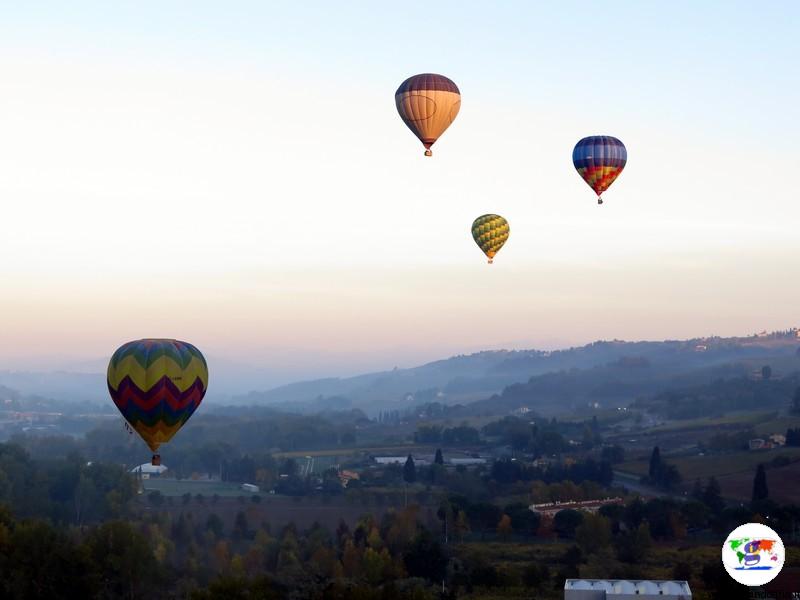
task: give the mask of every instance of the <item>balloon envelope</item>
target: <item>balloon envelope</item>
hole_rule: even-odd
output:
[[[573,151],[573,164],[580,175],[599,197],[616,179],[622,171],[627,161],[627,152],[623,143],[617,138],[610,136],[591,136],[582,139],[577,143]]]
[[[460,109],[461,98],[459,89],[453,81],[442,75],[426,73],[413,76],[405,80],[396,91],[395,96],[397,110],[404,122],[420,140],[426,149],[425,156],[432,155],[430,148],[455,119]]]
[[[198,349],[189,343],[168,339],[143,339],[124,344],[112,355],[107,372],[107,383],[110,394],[116,406],[133,429],[138,433],[154,453],[161,444],[168,442],[190,417],[201,403],[208,385],[208,373],[206,361]]]
[[[510,228],[506,219],[496,214],[486,214],[477,218],[473,223],[471,229],[473,238],[476,243],[489,259],[489,263],[491,264],[496,253],[500,250],[507,240],[510,232]]]

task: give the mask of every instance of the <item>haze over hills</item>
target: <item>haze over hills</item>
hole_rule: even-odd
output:
[[[235,398],[236,403],[273,405],[297,409],[301,406],[310,411],[331,408],[361,408],[370,412],[403,408],[434,401],[446,404],[467,404],[480,401],[495,402],[491,397],[501,392],[507,398],[507,387],[526,382],[540,396],[529,400],[538,404],[548,401],[578,400],[584,396],[614,397],[621,402],[640,394],[659,389],[666,383],[701,383],[716,378],[746,374],[758,361],[775,360],[782,369],[800,370],[800,358],[796,355],[800,342],[796,328],[787,331],[732,338],[697,338],[689,340],[650,342],[601,341],[579,347],[556,351],[521,350],[517,351],[489,351],[437,361],[409,369],[397,369],[346,378],[331,378],[296,383]]]
[[[715,379],[744,375],[769,359],[777,375],[800,370],[798,330],[789,330],[743,337],[631,342],[617,340],[596,342],[582,346],[557,351],[515,350],[486,351],[443,359],[412,368],[399,368],[343,378],[326,378],[293,383],[270,389],[247,392],[242,386],[271,379],[267,371],[226,361],[211,360],[214,386],[206,401],[212,404],[268,405],[278,408],[309,412],[331,409],[361,408],[370,414],[388,410],[403,409],[429,402],[469,405],[472,413],[488,406],[505,406],[509,411],[524,406],[533,405],[547,412],[547,405],[557,405],[561,408],[582,403],[586,398],[605,399],[612,404],[624,404],[640,395],[681,384],[699,384]],[[0,385],[20,394],[52,398],[60,402],[108,402],[104,373],[97,367],[95,372],[20,372],[0,371]]]

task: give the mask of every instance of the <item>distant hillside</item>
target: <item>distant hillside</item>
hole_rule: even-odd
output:
[[[510,351],[490,351],[458,356],[412,368],[372,373],[349,378],[334,378],[302,382],[236,397],[235,403],[264,404],[304,410],[360,408],[372,414],[380,410],[400,409],[433,401],[449,404],[470,404],[471,411],[481,411],[483,407],[511,410],[525,406],[535,409],[554,404],[563,408],[579,404],[590,398],[603,398],[612,403],[624,403],[640,394],[658,391],[667,383],[701,384],[714,378],[743,376],[760,361],[775,362],[774,369],[800,370],[798,331],[793,330],[735,338],[697,338],[692,340],[651,342],[601,341],[580,347],[551,352],[532,350]]]
[[[104,373],[79,373],[59,371],[48,372],[0,371],[0,384],[12,388],[22,394],[41,396],[65,401],[102,403],[109,400]]]

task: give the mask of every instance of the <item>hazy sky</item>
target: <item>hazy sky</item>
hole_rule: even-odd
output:
[[[0,2],[0,368],[53,368],[103,359],[125,340],[152,336],[185,338],[210,356],[298,376],[361,372],[486,348],[566,345],[601,338],[656,338],[742,333],[800,325],[798,150],[800,4],[791,2],[580,2],[162,2]],[[460,85],[463,109],[428,158],[395,112],[393,92],[405,77],[425,71],[444,73]],[[590,134],[614,134],[628,146],[629,163],[600,208],[570,162],[576,140]],[[470,237],[471,220],[487,211],[502,214],[511,222],[511,238],[490,267]]]

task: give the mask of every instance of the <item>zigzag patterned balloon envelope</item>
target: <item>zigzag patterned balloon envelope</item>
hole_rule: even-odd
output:
[[[479,217],[473,222],[471,230],[473,238],[476,243],[487,256],[489,264],[493,264],[493,259],[496,254],[502,247],[509,237],[510,229],[509,225],[505,218],[495,214],[487,214]]]
[[[580,175],[598,196],[598,204],[603,204],[601,194],[607,190],[620,174],[625,166],[627,159],[627,152],[623,143],[617,138],[610,136],[591,136],[582,139],[577,143],[573,151],[573,164]]]
[[[201,403],[207,388],[208,380],[207,364],[203,356],[197,348],[185,342],[168,339],[144,339],[123,344],[112,356],[107,370],[107,382],[110,394],[116,406],[130,425],[155,454],[161,444],[168,442],[190,417]],[[154,456],[155,465],[158,457]]]

